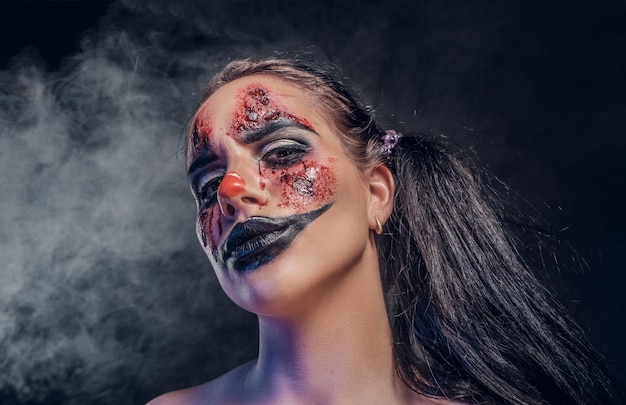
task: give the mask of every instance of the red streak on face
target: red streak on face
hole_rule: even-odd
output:
[[[220,184],[218,191],[218,195],[223,198],[232,198],[238,195],[244,191],[246,186],[245,180],[241,176],[234,172],[227,172],[224,176]]]
[[[312,207],[319,207],[325,204],[331,200],[335,193],[337,181],[334,171],[332,167],[333,159],[328,159],[327,164],[320,164],[319,162],[304,160],[299,164],[291,168],[283,170],[272,170],[273,184],[281,190],[281,200],[277,206],[280,208],[292,208],[298,213],[312,209]]]
[[[200,235],[204,248],[209,248],[212,254],[216,254],[218,242],[221,237],[222,231],[222,224],[220,220],[219,207],[217,204],[208,208],[200,214],[199,213],[198,219]]]
[[[313,130],[311,123],[303,117],[298,117],[287,112],[284,106],[273,98],[271,90],[260,84],[250,84],[238,92],[236,107],[232,121],[230,135],[261,128],[269,122],[280,119],[287,119],[296,122],[305,127]],[[213,127],[208,123],[212,120],[207,109],[203,106],[198,111],[190,133],[189,146],[190,157],[192,158],[198,154],[210,144],[213,133]]]
[[[203,247],[207,247],[208,241],[207,243],[206,231],[205,222],[207,218],[207,214],[208,213],[204,212],[203,213],[199,215],[199,221],[200,235]]]
[[[237,106],[232,123],[232,129],[234,133],[240,133],[261,128],[270,121],[281,119],[288,119],[296,122],[308,128],[312,129],[311,125],[306,119],[297,117],[285,111],[285,107],[273,99],[271,91],[264,86],[259,84],[251,84],[240,90],[238,97]]]
[[[199,111],[195,121],[193,125],[191,134],[190,135],[190,150],[194,155],[202,151],[209,144],[212,131],[212,128],[209,124],[209,118],[208,113],[205,109],[201,108]]]
[[[280,195],[280,200],[277,204],[277,208],[290,208],[296,213],[302,213],[322,206],[330,201],[335,194],[337,183],[334,168],[334,159],[330,158],[323,162],[312,160],[304,160],[288,169],[266,169],[262,172],[259,187],[264,191],[267,186]],[[261,128],[269,122],[280,119],[288,119],[312,130],[312,126],[308,120],[290,114],[282,104],[275,100],[271,90],[260,84],[251,84],[239,91],[231,125],[231,130],[227,135],[232,135]],[[198,220],[200,236],[203,246],[215,255],[223,232],[222,217],[218,203],[199,213]],[[197,114],[190,136],[190,150],[192,158],[210,144],[215,135],[210,124],[211,119],[207,109],[201,107]],[[229,172],[224,177],[218,191],[219,196],[223,198],[232,198],[245,190],[245,180],[233,172]]]

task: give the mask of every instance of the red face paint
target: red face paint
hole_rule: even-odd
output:
[[[237,103],[231,125],[231,131],[226,135],[231,135],[255,129],[261,128],[268,122],[280,119],[288,119],[298,123],[307,128],[314,130],[309,121],[303,118],[295,116],[287,112],[282,104],[273,99],[271,91],[265,86],[258,84],[251,84],[240,90],[237,99]],[[198,111],[190,135],[189,144],[190,160],[208,146],[211,141],[211,137],[213,133],[213,129],[209,123],[211,119],[207,108],[201,107]]]
[[[239,133],[263,127],[268,122],[283,118],[292,120],[308,128],[312,129],[311,124],[306,120],[295,116],[285,111],[284,106],[274,100],[270,90],[263,86],[258,84],[251,84],[240,90],[238,97],[237,106],[231,127],[234,133]]]
[[[217,246],[221,237],[222,231],[222,224],[220,218],[220,212],[218,204],[209,207],[198,216],[198,230],[200,238],[204,247],[209,249],[214,255],[217,251]]]
[[[205,109],[201,108],[199,112],[193,125],[192,130],[190,136],[190,151],[194,155],[198,153],[209,144],[209,139],[212,132],[212,127],[208,124],[209,118],[208,113]]]
[[[218,195],[223,198],[232,198],[238,195],[244,191],[246,186],[245,181],[241,176],[234,172],[227,172],[221,181],[218,191]]]
[[[269,203],[289,215],[311,212],[332,203],[337,187],[337,181],[333,157],[324,159],[304,159],[286,168],[261,168],[259,162],[259,187],[275,199]],[[244,132],[262,128],[270,122],[281,119],[290,120],[312,130],[312,125],[305,119],[292,115],[286,107],[281,103],[282,99],[278,93],[274,93],[264,85],[253,83],[236,92],[231,120],[226,121],[226,133],[213,133],[210,107],[201,108],[197,113],[189,139],[191,158],[203,152],[206,147],[213,147],[214,140],[219,151],[220,143],[216,136],[235,136]],[[198,229],[199,237],[206,250],[215,255],[222,237],[223,229],[223,215],[217,203],[203,209],[198,215]],[[243,178],[234,172],[229,172],[224,175],[217,191],[218,196],[222,198],[233,198],[245,191],[246,184]],[[214,124],[223,128],[220,120]],[[271,216],[279,216],[279,212],[272,212]]]
[[[321,206],[331,201],[335,193],[337,182],[333,167],[333,159],[331,158],[324,164],[311,160],[304,160],[298,164],[291,168],[280,170],[265,170],[271,172],[272,181],[272,185],[280,191],[280,201],[277,206],[280,208],[290,208],[299,213],[307,211],[313,208]]]

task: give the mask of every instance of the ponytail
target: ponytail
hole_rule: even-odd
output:
[[[502,210],[490,189],[467,160],[440,143],[427,140],[419,135],[408,134],[402,137],[396,147],[393,162],[396,184],[395,208],[386,226],[387,232],[378,239],[385,292],[394,340],[394,356],[398,373],[412,390],[429,395],[474,403],[559,404],[613,403],[617,401],[598,355],[584,339],[580,331],[529,270],[516,251],[514,242],[505,229]]]
[[[233,61],[214,77],[207,89],[205,98],[224,84],[241,77],[254,74],[272,75],[298,86],[317,100],[337,129],[337,133],[348,155],[361,167],[384,163],[393,168],[396,184],[395,207],[385,227],[387,232],[377,236],[383,283],[394,342],[394,360],[397,371],[407,385],[415,391],[429,396],[482,404],[610,404],[624,401],[621,392],[614,388],[603,362],[571,319],[533,275],[516,250],[516,242],[506,226],[505,212],[494,191],[467,159],[440,142],[428,140],[417,134],[404,134],[395,145],[395,139],[385,139],[385,134],[375,121],[371,110],[343,84],[338,70],[328,63],[297,56],[290,58],[252,59]]]

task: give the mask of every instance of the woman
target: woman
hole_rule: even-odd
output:
[[[619,401],[600,361],[577,329],[526,268],[504,226],[499,206],[467,162],[441,145],[418,136],[382,130],[373,119],[372,112],[347,90],[332,67],[287,58],[233,61],[212,80],[190,126],[187,144],[187,164],[190,186],[198,205],[197,234],[225,292],[237,305],[258,315],[260,340],[259,357],[204,385],[163,395],[153,404],[237,403],[374,404],[493,403],[529,404],[608,403]]]

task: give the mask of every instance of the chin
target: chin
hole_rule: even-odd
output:
[[[223,289],[229,298],[237,305],[243,309],[258,315],[277,316],[284,315],[298,307],[309,293],[325,278],[319,268],[312,268],[313,262],[309,259],[303,259],[301,255],[294,255],[286,251],[284,254],[250,272],[238,273],[221,269],[218,278]]]

